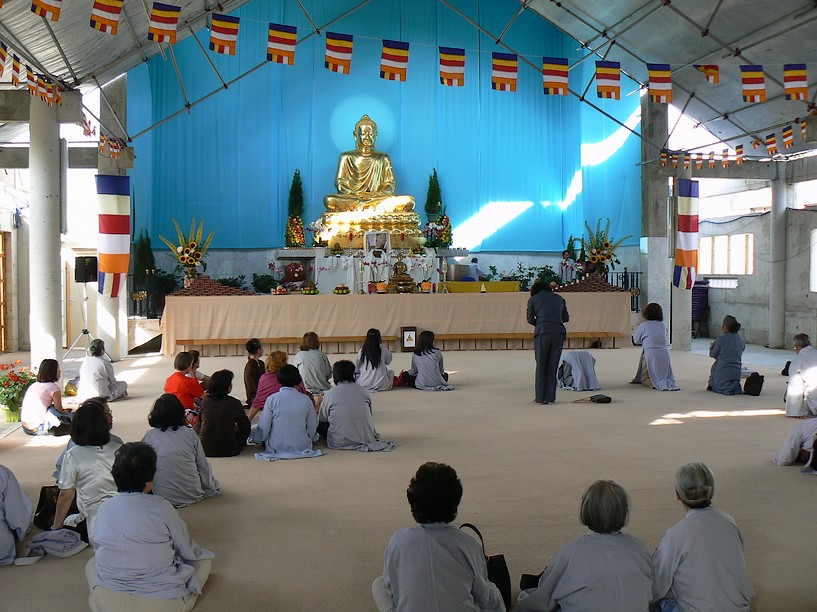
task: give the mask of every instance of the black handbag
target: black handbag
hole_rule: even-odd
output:
[[[506,609],[510,609],[512,601],[511,598],[512,591],[511,584],[511,579],[507,563],[503,554],[494,555],[490,555],[485,554],[485,546],[483,536],[477,527],[470,523],[463,523],[459,528],[469,528],[475,532],[479,538],[486,561],[488,577],[489,581],[496,585],[502,596]]]
[[[53,524],[60,490],[58,486],[54,485],[46,485],[41,488],[39,499],[36,508],[33,519],[33,525],[44,531],[50,531]],[[87,521],[84,520],[75,527],[65,525],[63,528],[78,532],[82,540],[87,543],[88,541],[87,526]],[[77,505],[77,501],[75,496],[66,515],[77,514],[79,511]]]
[[[761,392],[764,380],[764,376],[756,372],[752,372],[747,378],[744,384],[744,394],[754,396],[759,396]]]

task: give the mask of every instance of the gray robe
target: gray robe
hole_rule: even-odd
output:
[[[298,369],[303,380],[303,384],[310,393],[319,394],[330,388],[330,382],[332,378],[332,371],[328,358],[324,352],[318,349],[312,349],[310,350],[302,350],[297,353],[294,358],[294,364]]]
[[[0,465],[0,565],[9,565],[14,561],[16,554],[15,543],[22,540],[30,528],[33,511],[32,504],[23,491],[13,473],[4,466]]]
[[[360,385],[353,382],[343,382],[325,392],[318,419],[329,424],[327,435],[327,446],[335,449],[369,451],[391,451],[394,447],[394,441],[382,440],[374,427],[370,394]]]
[[[312,443],[319,438],[316,430],[318,421],[316,412],[310,398],[291,387],[282,387],[279,392],[267,398],[257,425],[251,428],[250,441],[265,444],[265,451],[254,454],[256,459],[270,461],[281,459],[291,459],[315,457],[323,454],[321,450],[312,448]]]
[[[663,321],[643,321],[634,332],[633,339],[634,344],[643,346],[643,355],[646,361],[649,374],[655,388],[664,391],[673,391],[679,389],[675,381],[671,366],[669,351],[667,345],[667,328]],[[642,379],[641,360],[640,361],[634,382],[640,383]]]
[[[713,345],[709,352],[710,357],[716,360],[712,367],[709,381],[710,391],[726,395],[733,395],[742,394],[741,380],[742,354],[745,348],[745,341],[736,333],[725,333],[714,341]]]
[[[432,391],[447,391],[455,389],[443,377],[444,370],[443,357],[441,352],[433,348],[430,352],[422,355],[412,354],[412,359],[409,374],[416,377],[415,384],[417,389]]]
[[[184,426],[174,430],[170,428],[164,431],[158,428],[153,428],[146,433],[142,441],[153,446],[157,454],[157,467],[153,487],[154,494],[164,497],[176,508],[183,507],[207,498],[217,497],[221,495],[219,482],[215,479],[198,435],[193,429]]]

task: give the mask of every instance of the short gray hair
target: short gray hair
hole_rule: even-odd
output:
[[[105,351],[104,341],[100,339],[93,339],[90,344],[90,352],[92,356],[96,356],[98,357],[103,355]]]
[[[807,334],[798,334],[794,336],[794,345],[799,348],[803,348],[811,345],[809,337]]]
[[[614,481],[605,481],[599,480],[592,484],[583,495],[580,508],[580,519],[583,524],[596,533],[608,533],[620,531],[627,524],[629,509],[629,501],[628,496],[624,489]]]
[[[683,503],[690,508],[699,508],[708,506],[714,494],[715,484],[714,476],[711,470],[702,462],[693,462],[682,465],[676,472],[676,493]]]

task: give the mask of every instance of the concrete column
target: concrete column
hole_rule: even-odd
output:
[[[785,348],[785,288],[786,266],[786,210],[788,198],[788,186],[786,180],[786,162],[777,162],[777,177],[772,183],[772,208],[770,218],[770,256],[769,279],[769,328],[768,347],[773,348]]]
[[[668,138],[668,116],[667,105],[652,103],[647,95],[641,97],[641,131],[644,138],[641,143],[642,161],[656,160],[641,166],[642,229],[641,254],[641,270],[644,274],[641,303],[658,302],[669,315],[671,281],[672,277],[672,261],[669,257],[668,240],[668,190],[666,177],[661,176],[659,172],[660,165],[658,161],[660,151],[652,143],[662,146]]]
[[[30,297],[29,323],[32,366],[37,367],[43,358],[62,358],[62,305],[60,217],[60,144],[56,108],[50,107],[37,97],[30,97],[30,150],[29,167],[31,188],[29,218],[29,243]]]
[[[118,298],[110,298],[97,294],[97,309],[96,336],[104,341],[107,353],[114,362],[128,354],[128,288],[127,283],[120,291]],[[119,128],[119,122],[126,126],[127,94],[127,77],[123,76],[104,86],[102,90],[115,115],[104,99],[100,100],[100,118],[102,123],[115,131],[115,136],[125,139],[125,135]],[[119,169],[117,161],[100,155],[98,169],[99,175],[125,175],[125,171]]]

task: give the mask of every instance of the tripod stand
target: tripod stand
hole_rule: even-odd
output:
[[[86,358],[90,353],[90,344],[94,337],[87,328],[87,309],[88,305],[87,282],[83,282],[83,301],[81,305],[81,311],[83,323],[83,328],[79,334],[67,350],[63,356],[63,361],[70,353],[82,340],[84,344],[85,354]]]

